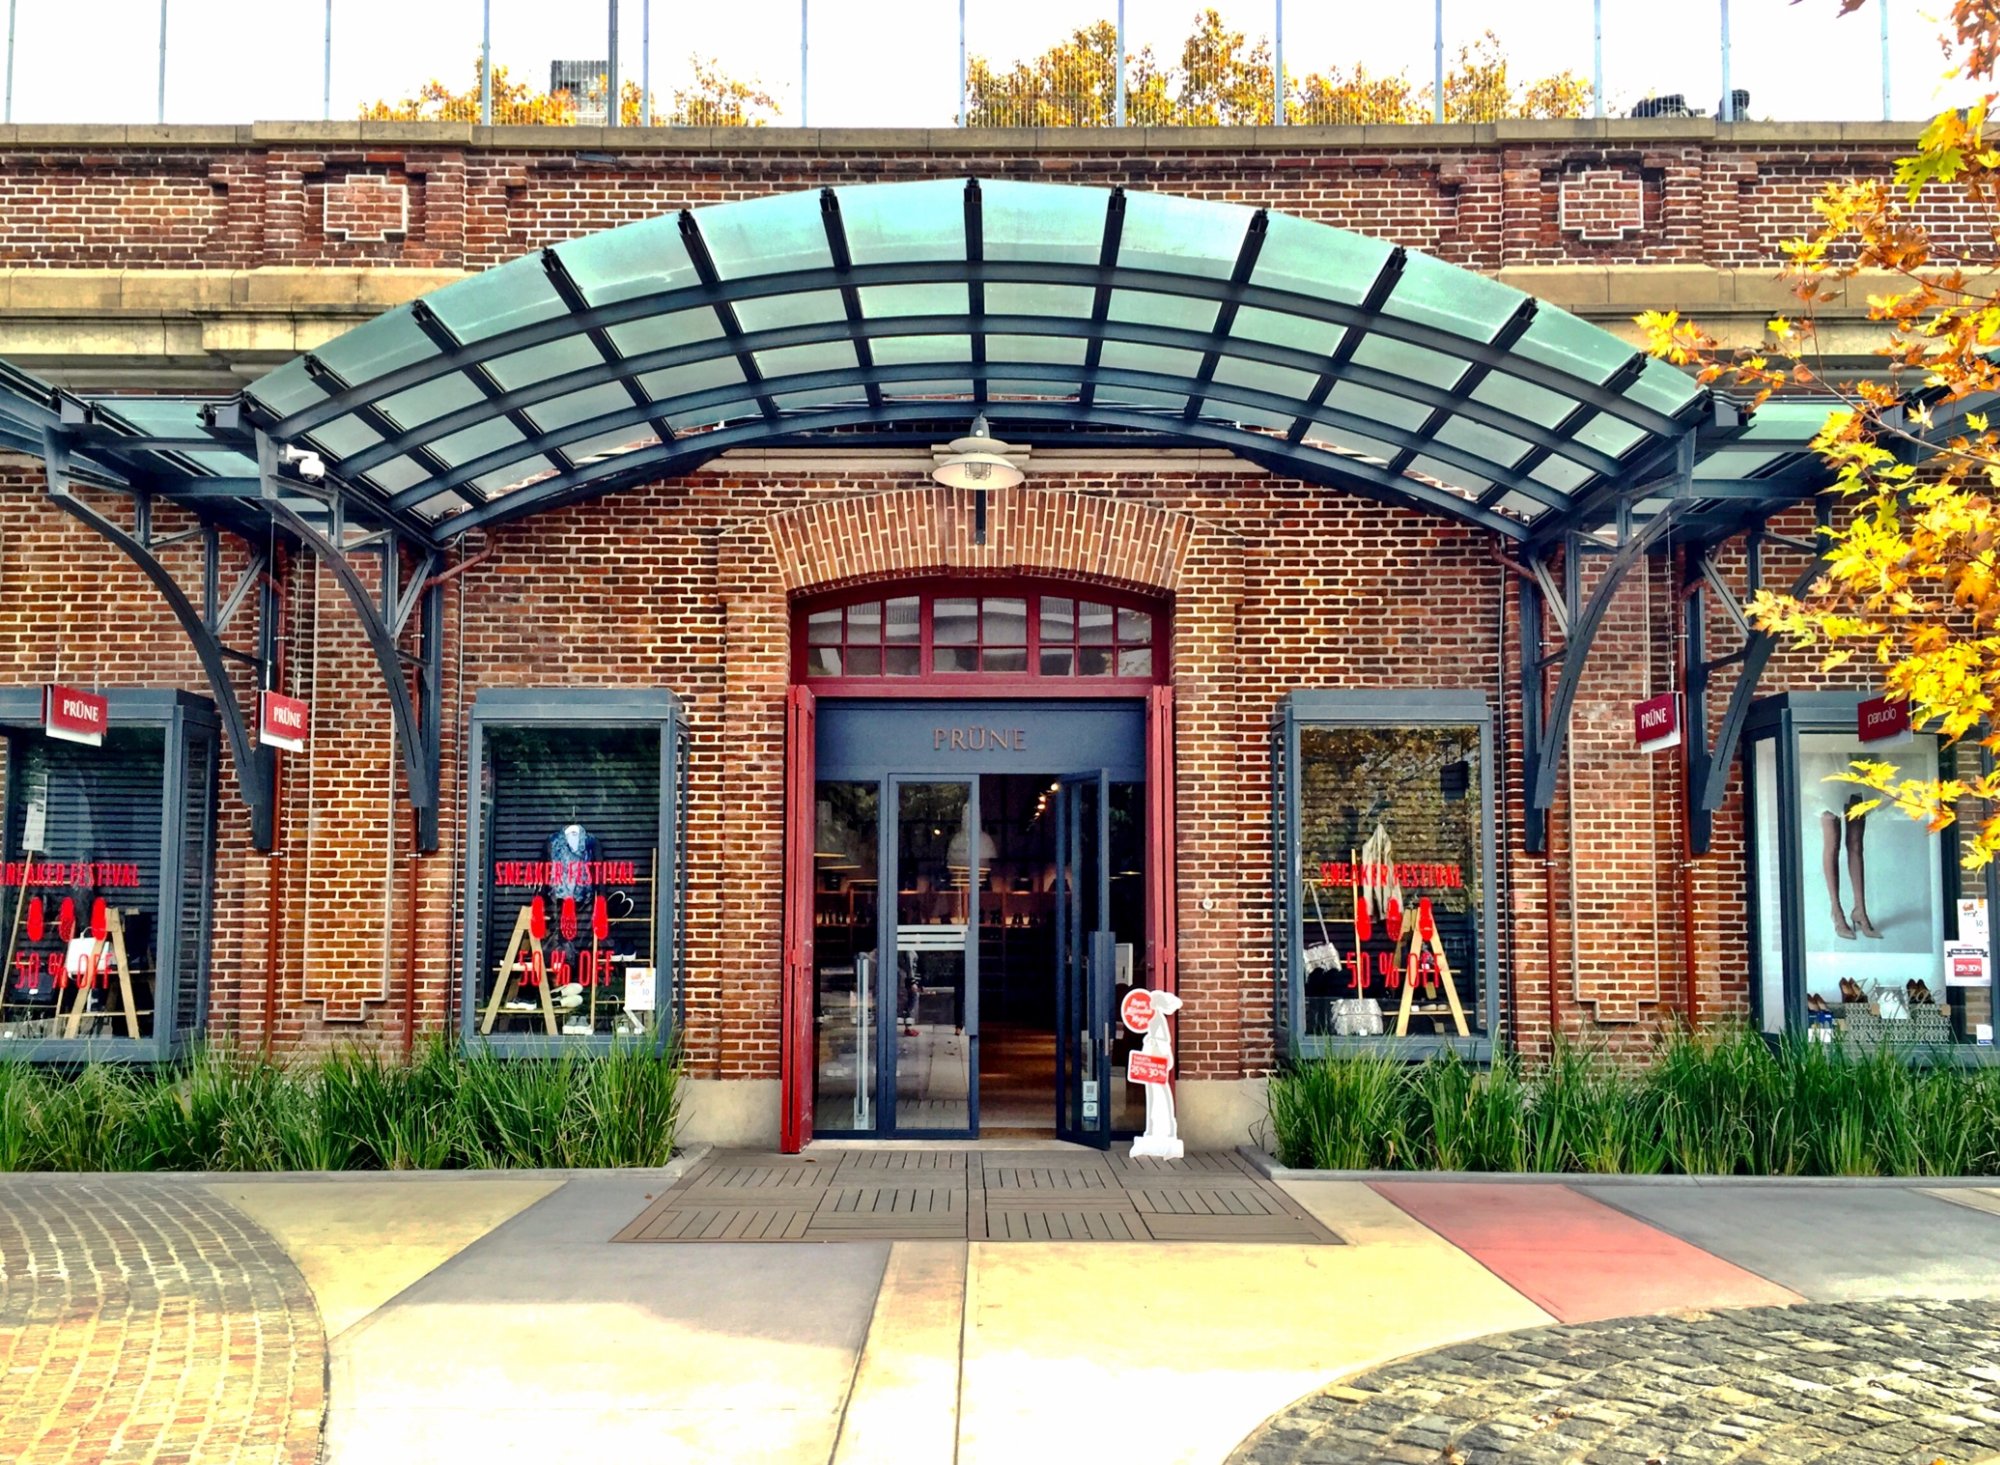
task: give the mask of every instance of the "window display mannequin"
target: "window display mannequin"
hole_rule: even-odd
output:
[[[1870,920],[1867,909],[1864,845],[1866,814],[1850,815],[1855,806],[1864,800],[1860,792],[1849,796],[1843,811],[1823,810],[1821,816],[1823,839],[1822,867],[1830,905],[1834,934],[1842,940],[1854,940],[1858,935],[1872,939],[1882,939],[1882,934]],[[1851,923],[1841,897],[1839,866],[1843,845],[1852,894]]]

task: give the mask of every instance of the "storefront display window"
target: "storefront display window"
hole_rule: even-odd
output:
[[[629,1039],[660,1043],[676,1026],[681,916],[685,904],[680,812],[684,798],[685,728],[676,703],[667,695],[568,691],[483,693],[474,710],[472,860],[468,883],[466,1026],[469,1036],[504,1046],[541,1048]]]
[[[1376,1039],[1481,1052],[1492,1029],[1497,977],[1488,872],[1492,867],[1489,731],[1484,704],[1476,698],[1300,693],[1287,700],[1274,752],[1277,756],[1280,1010],[1294,1053]]]
[[[108,727],[99,746],[52,738],[41,732],[38,689],[0,689],[0,728],[4,728],[6,769],[4,887],[0,887],[0,930],[5,932],[4,985],[0,985],[0,1059],[71,1060],[91,1056],[170,1057],[202,1030],[205,1017],[213,856],[217,728],[207,702],[173,692],[109,694]]]
[[[1862,809],[1872,796],[1841,778],[1859,758],[1892,762],[1916,775],[1951,770],[1957,759],[1977,756],[1976,749],[1942,748],[1937,736],[1920,734],[1897,746],[1863,744],[1856,732],[1857,696],[1793,694],[1756,703],[1746,734],[1754,813],[1759,1023],[1767,1033],[1803,1027],[1810,1037],[1864,1047],[1885,1044],[1990,1044],[1994,1001],[1987,874],[1964,871],[1956,859],[1956,842],[1889,808]]]

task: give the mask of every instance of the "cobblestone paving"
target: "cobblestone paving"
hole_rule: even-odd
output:
[[[116,1178],[0,1177],[0,1461],[31,1465],[308,1465],[317,1458],[324,1403],[324,1340],[312,1295],[281,1247],[234,1210],[195,1185],[123,1176]]]
[[[1853,1462],[1857,1465],[1981,1461],[2000,1454],[2000,1303],[1908,1301],[1699,1312],[1527,1330],[1440,1349],[1352,1378],[1292,1406],[1238,1448],[1231,1465],[1356,1465],[1357,1461],[1638,1465],[1690,1462]]]

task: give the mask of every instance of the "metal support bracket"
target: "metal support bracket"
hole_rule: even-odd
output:
[[[157,555],[163,543],[151,534],[151,500],[144,492],[135,496],[136,530],[125,529],[77,497],[69,475],[70,445],[64,433],[51,428],[44,433],[44,465],[48,498],[58,509],[85,525],[125,555],[159,591],[190,641],[206,677],[235,766],[239,795],[250,813],[252,847],[269,854],[275,843],[273,795],[276,767],[270,750],[253,743],[246,715],[230,674],[232,661],[252,666],[258,687],[263,685],[269,637],[263,636],[256,654],[225,645],[221,637],[252,589],[267,581],[269,568],[263,549],[250,544],[250,565],[225,599],[220,592],[220,536],[213,526],[202,527],[203,583],[199,607]]]
[[[1671,532],[1679,507],[1691,497],[1695,439],[1691,430],[1676,443],[1666,479],[1636,486],[1620,495],[1610,540],[1574,530],[1540,548],[1525,564],[1530,573],[1518,581],[1518,630],[1523,683],[1523,726],[1524,846],[1531,855],[1547,850],[1549,811],[1554,805],[1561,761],[1569,735],[1572,711],[1588,657],[1612,604],[1630,572]],[[1630,505],[1642,498],[1667,496],[1667,506],[1635,525]],[[1606,561],[1586,598],[1582,590],[1585,556]],[[1560,574],[1551,573],[1550,555],[1561,546]],[[1547,651],[1547,622],[1553,621],[1557,646]]]
[[[284,494],[307,491],[279,475],[277,445],[261,430],[256,439],[264,507],[278,527],[310,551],[336,577],[369,641],[389,701],[395,736],[402,753],[408,797],[416,816],[416,846],[419,854],[435,853],[439,842],[439,788],[441,761],[442,587],[430,583],[442,567],[436,552],[419,546],[418,569],[406,588],[400,582],[402,540],[393,530],[373,539],[365,549],[380,554],[379,599],[360,576],[346,547],[340,489],[327,489],[328,528],[318,527],[285,500]],[[421,604],[419,653],[412,657],[399,649],[402,633]],[[418,689],[414,698],[406,672],[413,666]]]
[[[1726,798],[1737,747],[1763,672],[1777,644],[1777,638],[1750,625],[1742,607],[1763,586],[1765,550],[1773,545],[1814,556],[1792,583],[1791,595],[1803,595],[1825,569],[1823,531],[1830,525],[1830,505],[1823,495],[1816,503],[1816,519],[1822,534],[1815,545],[1753,528],[1744,535],[1745,591],[1740,601],[1714,562],[1712,545],[1690,554],[1684,589],[1685,682],[1686,800],[1688,854],[1705,856],[1712,847],[1714,815]],[[1707,603],[1712,596],[1736,629],[1738,644],[1734,650],[1712,657],[1708,654]],[[1711,742],[1712,675],[1733,663],[1739,668]]]

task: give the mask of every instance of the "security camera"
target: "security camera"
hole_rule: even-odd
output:
[[[301,479],[317,482],[325,477],[326,470],[324,461],[317,452],[287,445],[280,452],[280,463],[292,466]]]

